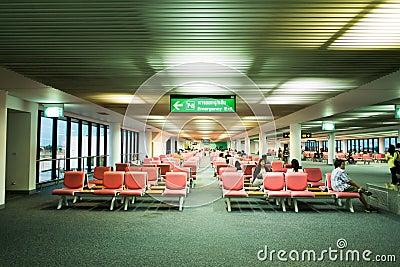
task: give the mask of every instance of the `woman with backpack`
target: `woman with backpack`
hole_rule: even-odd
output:
[[[396,150],[394,145],[389,145],[388,151],[385,156],[386,161],[388,162],[388,166],[389,166],[392,178],[392,186],[397,186],[399,185],[399,181],[397,176],[398,166],[395,165],[398,164],[399,164],[400,157],[399,156],[399,152],[397,151]]]

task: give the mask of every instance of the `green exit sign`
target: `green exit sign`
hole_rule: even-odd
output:
[[[198,113],[229,113],[236,112],[236,100],[235,96],[212,96],[208,97],[200,96],[171,95],[170,96],[170,112],[178,112],[185,113],[189,112]]]
[[[396,105],[395,108],[395,117],[396,119],[400,119],[400,105]]]

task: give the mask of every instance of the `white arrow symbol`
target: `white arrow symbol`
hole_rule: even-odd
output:
[[[177,101],[173,106],[176,110],[181,110],[178,108],[183,106],[183,104],[179,104],[179,101]]]

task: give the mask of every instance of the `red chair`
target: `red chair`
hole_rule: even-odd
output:
[[[219,174],[218,172],[217,176],[220,182],[220,186],[222,186],[222,181],[223,177],[222,174],[226,172],[237,172],[237,171],[236,167],[232,167],[232,166],[230,167],[223,167],[219,168]]]
[[[141,171],[143,172],[147,172],[148,176],[148,182],[149,186],[157,185],[158,180],[160,176],[160,168],[158,167],[142,167]]]
[[[89,180],[89,187],[91,187],[97,185],[101,185],[103,184],[104,172],[112,170],[110,166],[96,166],[94,169],[93,176],[94,180]]]
[[[188,161],[184,162],[182,166],[184,167],[188,167],[191,168],[192,179],[195,180],[196,180],[197,170],[197,165],[198,167],[197,160],[193,160],[195,161]]]
[[[244,189],[244,177],[242,172],[223,172],[222,175],[222,193],[224,198],[226,199],[227,207],[228,212],[231,212],[231,198],[236,197],[240,197],[240,198],[248,196],[245,190]]]
[[[130,166],[129,163],[115,163],[116,169],[115,167],[115,171],[125,171],[126,167]]]
[[[187,173],[183,172],[167,172],[165,178],[165,189],[163,193],[163,196],[178,196],[179,198],[179,211],[182,211],[184,198],[186,197],[187,193],[186,186],[187,188]]]
[[[346,202],[345,207],[350,209],[348,210],[353,213],[354,211],[354,209],[352,203],[352,199],[355,198],[360,198],[360,194],[356,192],[344,192],[334,191],[331,186],[331,173],[326,173],[326,185],[328,192],[334,195],[335,195],[338,205],[341,206],[341,204],[340,200],[342,199],[346,199]]]
[[[124,176],[125,172],[119,171],[109,171],[104,173],[103,186],[105,187],[99,190],[94,190],[93,193],[95,195],[109,196],[111,197],[111,201],[110,210],[113,210],[116,198],[119,194],[123,187]]]
[[[311,191],[307,191],[308,186],[307,179],[308,174],[306,173],[292,172],[285,174],[285,177],[287,190],[291,191],[291,197],[293,200],[294,205],[295,209],[295,212],[298,212],[297,198],[314,198],[315,194]]]
[[[322,180],[323,176],[322,172],[320,168],[304,168],[304,172],[305,172],[309,175],[307,176],[308,184],[312,187],[317,187],[324,186],[325,184]]]
[[[248,163],[242,165],[242,169],[244,174],[244,178],[252,178],[253,176],[252,168],[255,168],[256,166],[256,164]]]
[[[289,198],[292,196],[291,195],[290,191],[287,191],[285,186],[285,182],[284,173],[282,172],[268,172],[264,174],[263,186],[264,184],[264,191],[267,196],[272,198],[276,198],[277,205],[279,205],[278,203],[278,199],[280,200],[280,204],[282,208],[283,211],[286,212],[285,202],[285,198]]]
[[[126,166],[125,172],[140,172],[142,171],[142,167],[140,166],[128,166],[127,168]]]
[[[186,173],[187,177],[187,193],[189,193],[189,190],[192,185],[193,187],[193,181],[191,172],[191,168],[187,167],[180,167],[174,166],[173,170],[171,171],[176,172],[182,172]]]
[[[271,163],[271,167],[273,172],[282,172],[284,171],[283,162],[281,161],[272,161]]]
[[[156,166],[160,168],[160,176],[163,178],[165,178],[166,173],[171,171],[171,164],[166,163],[163,163],[159,164]]]
[[[59,195],[60,199],[58,203],[57,209],[61,209],[62,205],[68,206],[67,197],[68,196],[73,196],[74,198],[73,203],[77,202],[76,201],[76,197],[75,194],[82,191],[84,186],[85,180],[85,173],[82,171],[67,171],[64,176],[63,187],[64,188],[59,189],[55,189],[52,191],[52,195]]]
[[[147,179],[147,175],[149,175],[145,172],[125,172],[124,190],[120,191],[119,195],[124,197],[124,210],[128,209],[129,202],[129,198],[132,198],[132,203],[133,205],[137,196],[143,196],[148,186]]]

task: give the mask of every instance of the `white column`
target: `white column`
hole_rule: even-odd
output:
[[[6,181],[5,177],[6,169],[6,149],[7,139],[6,141],[7,135],[7,91],[0,90],[0,147],[3,149],[0,149],[0,209],[1,209],[5,207],[5,186]]]
[[[139,131],[139,160],[144,161],[142,160],[146,157],[144,156],[152,157],[152,132],[148,131],[143,132],[142,130],[140,133]]]
[[[121,161],[121,123],[117,123],[113,122],[115,123],[110,123],[110,140],[109,145],[110,143],[110,150],[109,148],[110,154],[110,166],[115,166],[115,163],[120,163]]]
[[[267,138],[265,133],[261,132],[259,134],[259,149],[258,151],[259,157],[262,157],[262,155],[266,155],[267,153]]]
[[[379,145],[379,153],[385,154],[385,150],[384,137],[379,137],[378,141]]]
[[[335,157],[335,134],[336,133],[332,132],[328,134],[328,164],[333,164]]]
[[[251,138],[247,137],[245,139],[245,149],[244,149],[246,154],[249,155],[251,154],[250,143],[250,139]]]
[[[341,152],[346,153],[347,151],[347,139],[344,139],[343,142],[342,150],[344,150]]]
[[[290,141],[289,148],[290,158],[290,162],[292,159],[296,159],[300,162],[302,157],[301,156],[301,124],[295,123],[297,124],[290,124]]]

